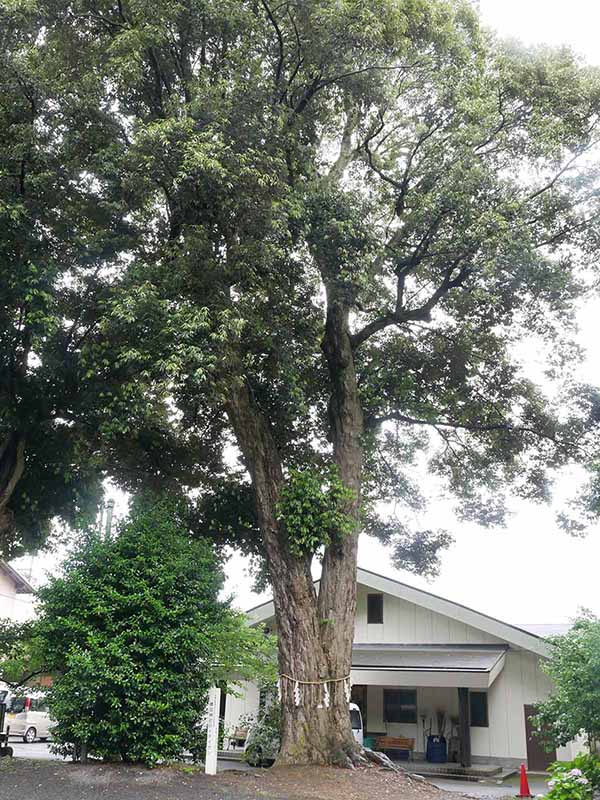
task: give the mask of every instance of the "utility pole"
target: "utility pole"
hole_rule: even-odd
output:
[[[106,506],[106,518],[105,535],[106,539],[110,539],[111,535],[112,523],[114,509],[115,503],[112,498],[107,501]]]

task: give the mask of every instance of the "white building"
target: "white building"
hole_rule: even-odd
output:
[[[471,753],[470,763],[513,767],[525,762],[531,770],[543,769],[555,759],[570,760],[580,747],[574,744],[548,755],[531,735],[529,719],[533,712],[532,705],[546,697],[552,685],[540,666],[550,649],[549,641],[531,631],[508,624],[456,603],[363,569],[358,569],[357,612],[352,661],[353,700],[359,704],[363,714],[365,735],[403,737],[414,740],[413,759],[424,759],[428,734],[438,734],[437,714],[444,713],[449,758],[460,760],[461,741]],[[228,694],[225,712],[225,730],[234,730],[241,715],[257,712],[260,694],[255,684],[242,684],[240,698]],[[273,602],[269,601],[249,610],[248,616],[252,624],[263,623],[275,631]]]
[[[34,615],[33,597],[34,589],[26,578],[6,562],[0,560],[0,620],[7,619],[16,622],[21,622],[31,619]]]

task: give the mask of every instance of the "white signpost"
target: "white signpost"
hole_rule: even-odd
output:
[[[205,761],[205,774],[214,775],[217,773],[217,764],[219,729],[219,718],[221,689],[214,686],[209,689],[207,716],[207,739]]]

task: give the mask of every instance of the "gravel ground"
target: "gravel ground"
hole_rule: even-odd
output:
[[[279,800],[460,800],[461,794],[441,790],[427,782],[413,781],[402,774],[386,772],[373,767],[351,771],[328,768],[283,768],[271,770],[227,771],[211,778],[191,767],[148,769],[122,765],[83,765],[47,760],[1,759],[0,764],[0,800],[142,800]]]

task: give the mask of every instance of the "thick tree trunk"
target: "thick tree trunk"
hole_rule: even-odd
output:
[[[245,382],[235,382],[230,388],[227,411],[252,479],[271,580],[276,618],[283,713],[283,726],[279,763],[348,764],[357,750],[350,724],[347,691],[349,683],[356,603],[356,564],[358,531],[334,538],[324,553],[321,579],[318,594],[313,583],[310,558],[299,558],[290,552],[284,527],[277,520],[277,502],[283,479],[281,459],[267,421],[256,404],[250,388]],[[323,346],[331,378],[330,424],[334,458],[342,480],[354,493],[346,511],[358,520],[361,487],[363,422],[348,328],[348,310],[331,296]]]
[[[14,515],[10,509],[2,509],[0,512],[0,553],[7,557],[8,553],[4,551],[9,549],[10,542],[12,542],[14,538],[16,529]]]
[[[231,382],[226,409],[252,479],[273,591],[277,630],[283,711],[283,724],[280,762],[299,764],[348,764],[357,749],[352,733],[346,693],[349,686],[356,607],[356,563],[362,468],[362,450],[363,420],[348,324],[348,307],[334,286],[328,288],[328,310],[322,348],[328,365],[331,389],[329,406],[330,430],[334,459],[343,483],[353,492],[346,511],[358,522],[354,533],[334,537],[325,551],[318,595],[313,584],[310,558],[299,558],[289,551],[285,530],[277,518],[277,502],[284,477],[280,454],[268,423],[255,401],[250,385],[240,379]],[[325,682],[329,695],[327,704]]]
[[[17,485],[23,474],[25,467],[25,438],[14,433],[8,435],[0,445],[0,553],[6,548],[6,543],[11,543],[14,538],[15,530],[15,523],[14,514],[9,505]]]

